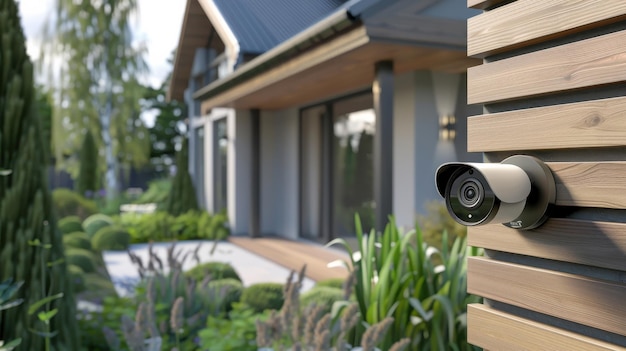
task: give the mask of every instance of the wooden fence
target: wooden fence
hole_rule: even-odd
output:
[[[468,120],[468,151],[484,152],[486,162],[498,162],[513,154],[532,155],[544,160],[552,170],[557,182],[556,207],[550,220],[540,228],[529,231],[518,231],[498,224],[469,228],[469,245],[486,248],[486,258],[472,258],[468,264],[468,290],[485,298],[485,303],[468,307],[469,342],[489,350],[626,350],[626,0],[468,0],[468,6],[484,12],[468,20],[468,56],[483,58],[483,64],[468,69],[468,104],[484,104],[484,113]]]

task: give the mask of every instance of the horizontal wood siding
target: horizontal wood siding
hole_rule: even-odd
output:
[[[576,275],[475,257],[468,260],[468,292],[484,297],[552,316],[572,321],[580,324],[621,335],[626,335],[626,285]]]
[[[626,161],[619,161],[617,162],[551,162],[547,163],[555,176],[556,180],[557,194],[557,205],[568,206],[594,207],[619,209],[626,208]]]
[[[621,97],[517,110],[471,117],[468,120],[468,151],[475,152],[505,151],[547,149],[587,148],[626,146],[626,97]]]
[[[472,104],[502,101],[534,96],[551,93],[620,82],[626,80],[626,46],[616,44],[626,42],[626,30],[575,42],[485,64],[468,69],[468,103]]]
[[[603,351],[612,350],[624,350],[621,347],[587,337],[568,331],[509,314],[477,304],[468,305],[468,323],[473,327],[468,330],[468,341],[473,344],[489,350],[543,351],[568,350]]]
[[[542,158],[554,175],[556,184],[556,202],[550,219],[543,225],[530,231],[520,231],[496,224],[468,228],[468,245],[485,248],[487,258],[470,258],[468,265],[468,291],[486,298],[485,305],[473,305],[468,308],[468,342],[490,350],[626,350],[626,84],[626,0],[544,0],[490,1],[468,0],[467,6],[485,10],[468,21],[468,55],[484,59],[482,65],[468,68],[468,104],[484,104],[484,114],[468,118],[468,152],[484,152],[484,160],[496,162],[514,154],[527,154]]]
[[[548,220],[545,225],[530,231],[515,230],[499,224],[472,227],[468,228],[468,245],[499,251],[585,265],[617,270],[626,271],[626,224],[558,218]]]
[[[518,0],[518,1],[474,17],[468,20],[468,38],[467,47],[469,56],[480,57],[548,40],[612,23],[626,18],[626,0],[577,0],[555,1]]]

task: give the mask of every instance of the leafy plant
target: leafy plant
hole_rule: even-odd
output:
[[[60,230],[63,234],[66,234],[74,232],[83,232],[82,221],[79,216],[69,216],[64,218],[63,218],[58,221],[58,226]]]
[[[168,178],[163,178],[165,179],[160,179],[149,182],[148,188],[134,203],[141,204],[156,203],[158,209],[162,209],[166,201],[171,190],[172,185],[172,181]]]
[[[227,318],[208,316],[207,321],[206,328],[199,331],[200,345],[202,349],[209,349],[212,351],[227,351],[231,350],[244,351],[258,351],[256,340],[256,329],[257,321],[265,321],[268,317],[269,313],[256,313],[251,309],[240,303],[236,303],[228,314]]]
[[[105,227],[109,226],[113,224],[113,219],[109,216],[102,214],[95,214],[90,216],[83,221],[83,227],[85,231],[91,238],[101,229]]]
[[[470,350],[475,349],[466,342],[466,303],[476,302],[480,298],[466,293],[466,257],[481,254],[478,249],[466,247],[465,238],[457,238],[449,249],[447,235],[443,233],[441,251],[424,242],[420,228],[405,234],[400,234],[392,218],[386,227],[384,233],[363,234],[358,216],[356,216],[358,252],[354,252],[344,239],[335,239],[327,245],[341,244],[350,254],[351,260],[345,263],[356,277],[355,294],[364,325],[373,325],[381,322],[386,318],[393,316],[394,320],[387,335],[380,345],[381,349],[389,349],[394,342],[407,337],[411,342],[411,349],[428,350]]]
[[[317,286],[302,294],[300,299],[303,306],[307,306],[313,304],[324,307],[324,313],[327,313],[331,311],[331,309],[335,302],[342,301],[344,300],[344,291],[338,288],[323,286]]]
[[[467,233],[467,227],[460,224],[451,217],[444,203],[440,201],[431,201],[426,204],[427,211],[426,215],[418,215],[418,220],[422,234],[423,240],[430,245],[440,249],[442,242],[444,233],[448,234],[447,244],[452,245],[454,240],[458,237],[464,238]]]
[[[15,307],[19,305],[23,302],[23,299],[15,299],[11,301],[16,293],[21,287],[23,284],[23,282],[18,282],[14,283],[10,278],[0,283],[0,311],[8,309]],[[2,340],[0,340],[0,351],[10,351],[12,350],[21,344],[21,338],[17,338],[6,343]]]

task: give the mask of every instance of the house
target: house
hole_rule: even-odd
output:
[[[412,228],[417,213],[423,213],[425,202],[438,198],[434,183],[434,170],[444,161],[481,161],[481,155],[466,153],[466,116],[482,113],[479,107],[466,105],[466,69],[481,62],[466,56],[466,19],[478,11],[466,8],[465,1],[452,0],[187,0],[169,93],[169,99],[185,100],[189,107],[190,171],[203,206],[210,212],[227,211],[233,234],[257,236],[274,235],[289,238],[303,238],[323,241],[352,234],[354,213],[359,213],[366,228],[382,228],[389,214],[394,214],[399,225]]]

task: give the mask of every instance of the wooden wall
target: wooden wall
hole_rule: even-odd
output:
[[[529,231],[519,231],[497,224],[469,228],[469,245],[486,248],[486,257],[469,259],[468,268],[468,291],[485,298],[485,303],[468,307],[469,342],[488,350],[626,350],[626,0],[468,0],[468,6],[484,11],[468,21],[468,56],[482,58],[484,64],[468,69],[468,104],[483,104],[485,112],[468,120],[468,152],[484,152],[486,162],[498,162],[513,154],[533,155],[544,160],[552,170],[557,182],[557,201],[552,218],[542,227]]]

